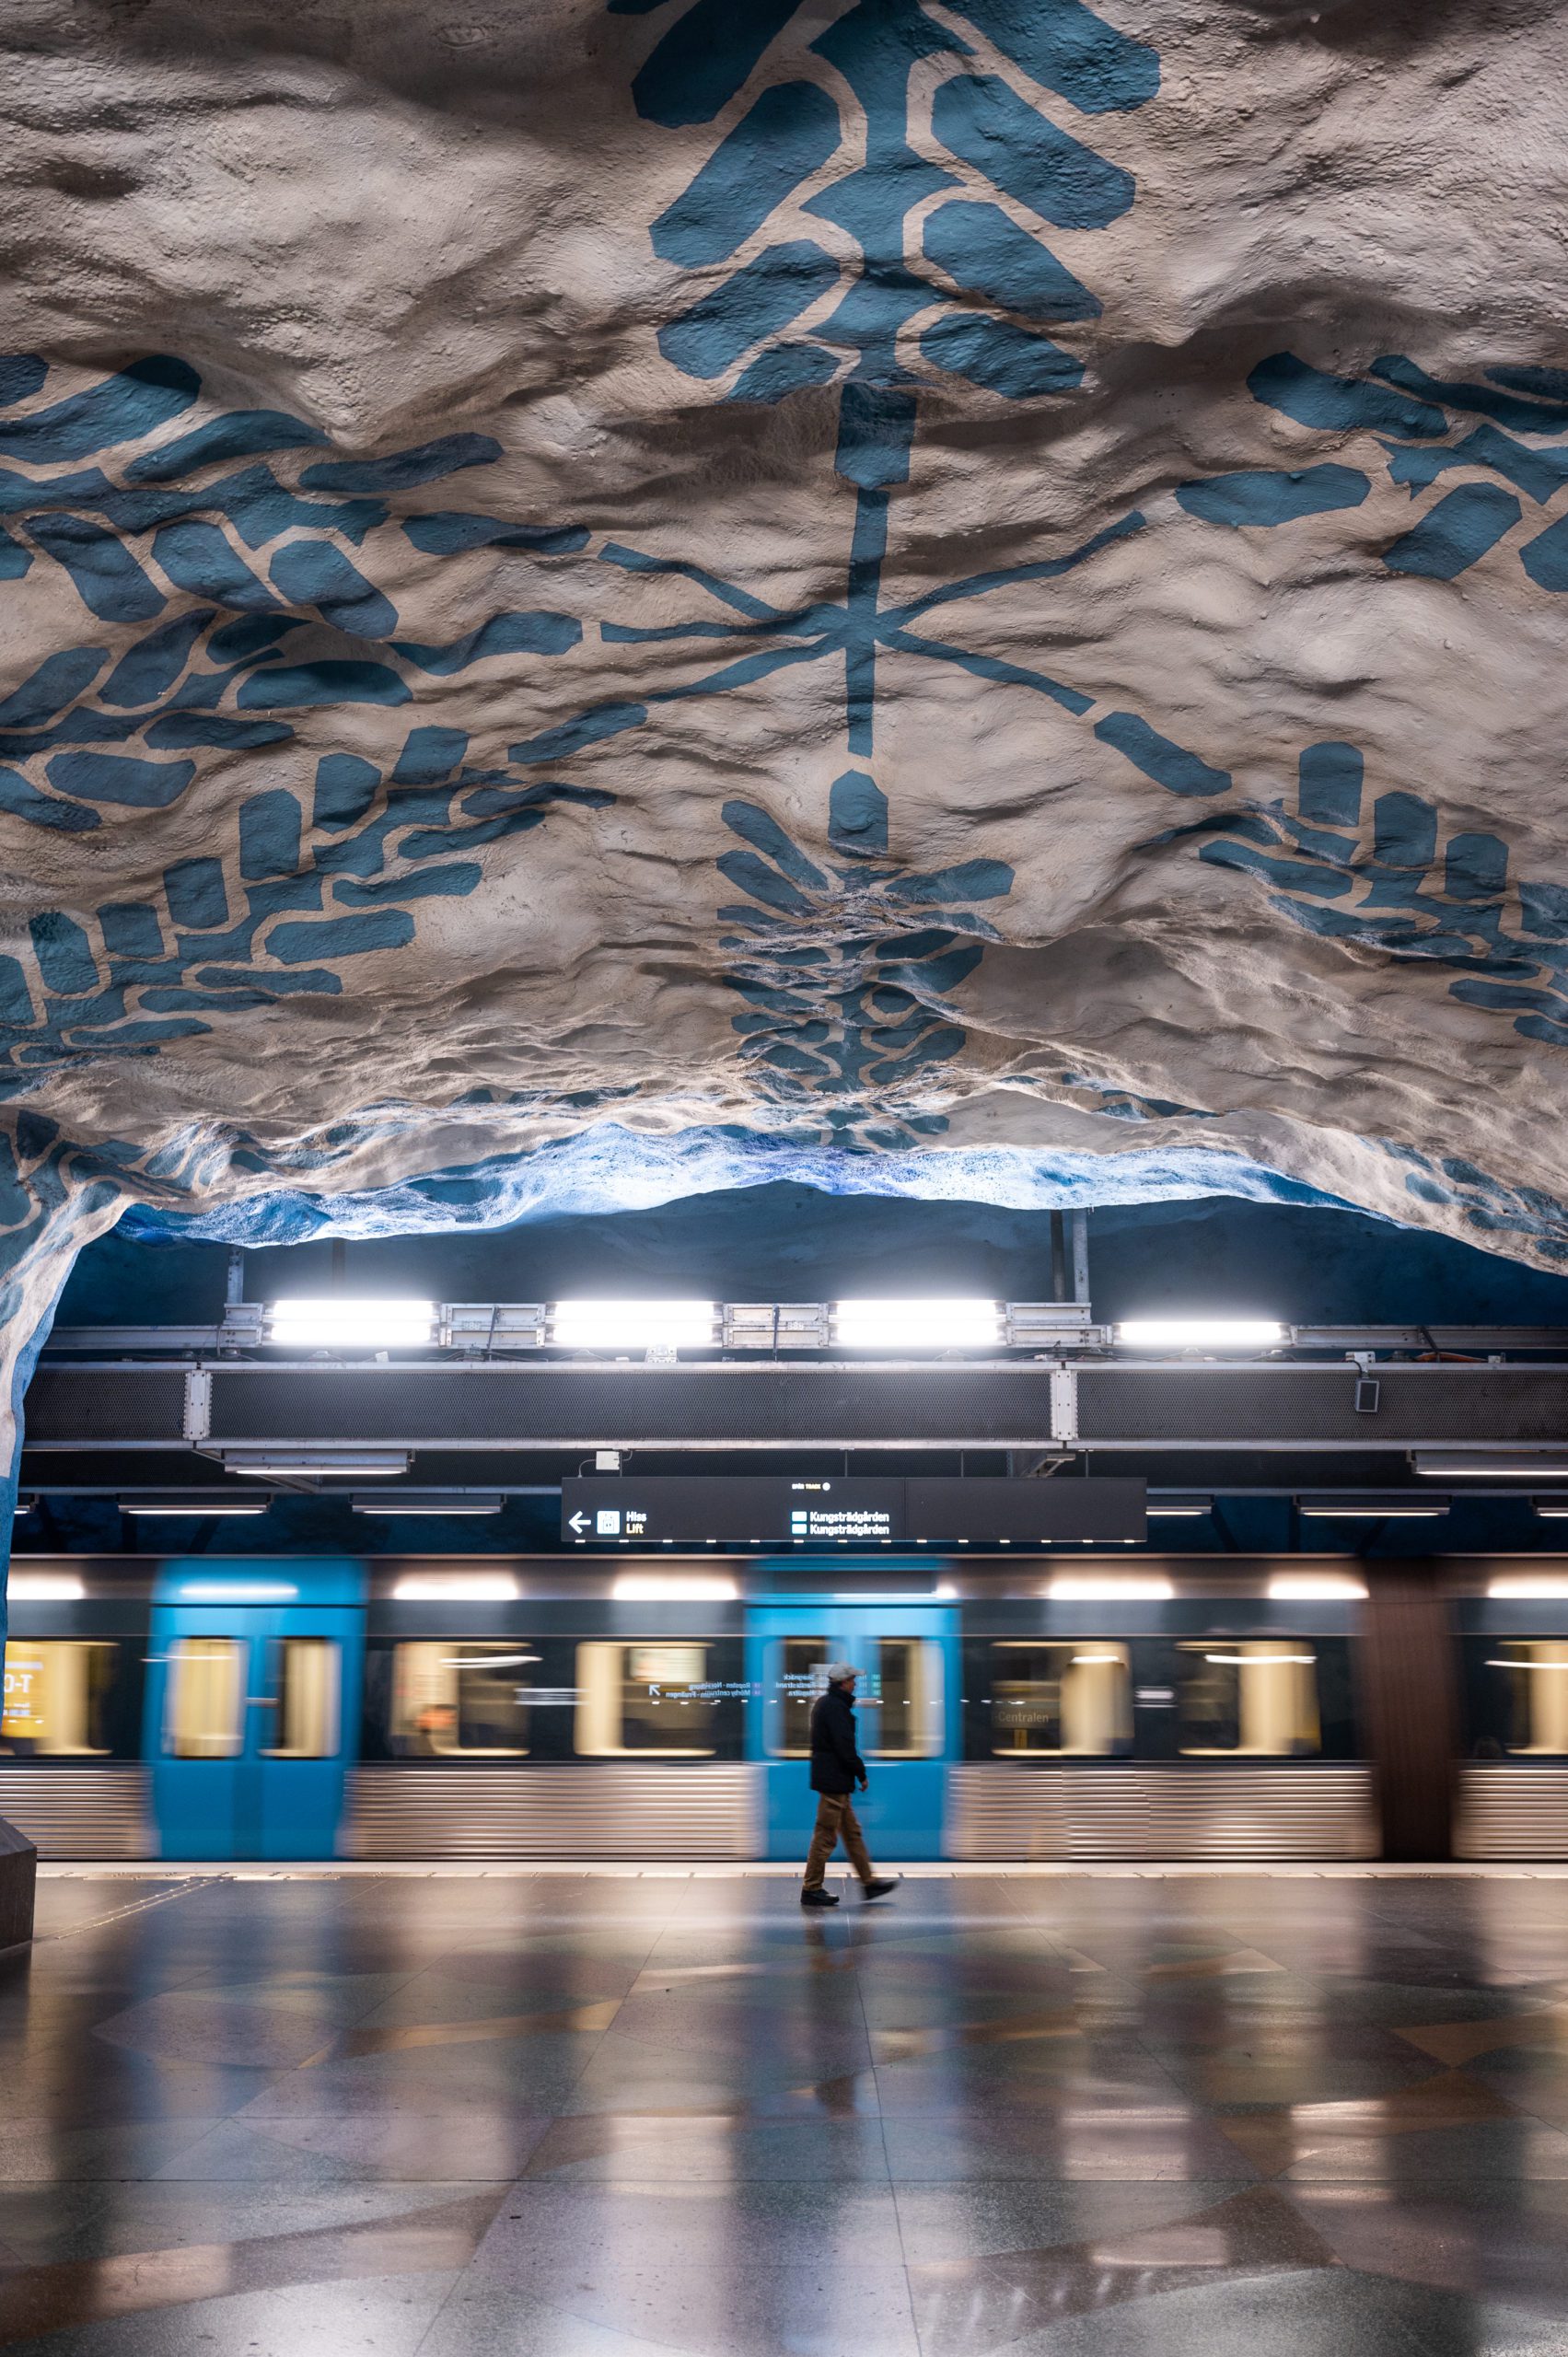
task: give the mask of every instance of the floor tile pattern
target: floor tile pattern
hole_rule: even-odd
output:
[[[0,2351],[22,2357],[1568,2357],[1568,1881],[1529,1878],[1019,1875],[909,1879],[889,1905],[803,1916],[788,1879],[674,1875],[45,1880],[33,1955],[0,1963]]]

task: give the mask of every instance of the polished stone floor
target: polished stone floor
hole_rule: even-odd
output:
[[[780,1877],[366,1875],[296,1879],[46,1877],[32,1958],[0,1967],[0,2351],[96,2357],[1563,2357],[1568,2351],[1568,1879],[978,1875],[907,1881],[890,1905],[806,1917]]]

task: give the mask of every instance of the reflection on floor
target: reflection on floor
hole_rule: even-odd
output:
[[[1564,2357],[1568,2326],[1568,1881],[1528,1877],[1031,1876],[912,1879],[889,1906],[803,1916],[787,1879],[553,1875],[273,1879],[47,1877],[34,1956],[0,1968],[0,2351],[99,2357]]]

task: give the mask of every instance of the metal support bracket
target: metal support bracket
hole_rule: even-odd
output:
[[[1078,1411],[1078,1371],[1074,1365],[1052,1368],[1050,1377],[1051,1432],[1052,1439],[1063,1443],[1076,1444],[1079,1437]]]
[[[213,1381],[211,1373],[201,1368],[186,1372],[183,1388],[182,1437],[195,1444],[210,1437]]]

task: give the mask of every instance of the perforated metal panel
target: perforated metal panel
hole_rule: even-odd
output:
[[[146,1771],[134,1765],[81,1769],[7,1764],[0,1768],[0,1814],[35,1843],[41,1859],[134,1859],[157,1854],[149,1822]]]
[[[593,1446],[788,1447],[802,1445],[1037,1447],[1053,1433],[1050,1367],[1033,1363],[905,1366],[713,1364],[661,1367],[552,1362],[515,1365],[405,1366],[227,1364],[212,1367],[212,1446],[344,1444],[486,1449]],[[1419,1446],[1560,1443],[1568,1438],[1568,1367],[1379,1365],[1377,1412],[1358,1413],[1353,1366],[1084,1365],[1076,1372],[1075,1410],[1079,1435],[1087,1446],[1361,1448],[1381,1450]],[[91,1364],[43,1366],[27,1396],[27,1444],[31,1450],[122,1446],[180,1446],[184,1378],[175,1369]]]
[[[1473,1861],[1551,1861],[1568,1858],[1568,1765],[1499,1763],[1464,1767],[1461,1771],[1454,1845],[1457,1857]]]
[[[140,1441],[181,1442],[185,1374],[178,1369],[128,1366],[123,1368],[42,1366],[35,1373],[24,1402],[27,1445],[86,1446]]]
[[[959,1766],[949,1772],[946,1851],[957,1859],[1018,1861],[1150,1859],[1351,1859],[1375,1856],[1378,1847],[1371,1771],[1361,1763],[1317,1768],[1253,1767],[1015,1767],[983,1764]]]
[[[609,1764],[470,1769],[391,1765],[366,1765],[351,1772],[343,1852],[352,1858],[749,1859],[761,1854],[760,1770],[741,1763],[682,1768]]]
[[[1353,1366],[1120,1366],[1083,1367],[1079,1376],[1078,1422],[1084,1440],[1134,1442],[1167,1446],[1290,1443],[1301,1446],[1402,1447],[1419,1443],[1563,1440],[1568,1437],[1568,1369],[1379,1365],[1377,1411],[1364,1414],[1355,1408],[1357,1369]]]

